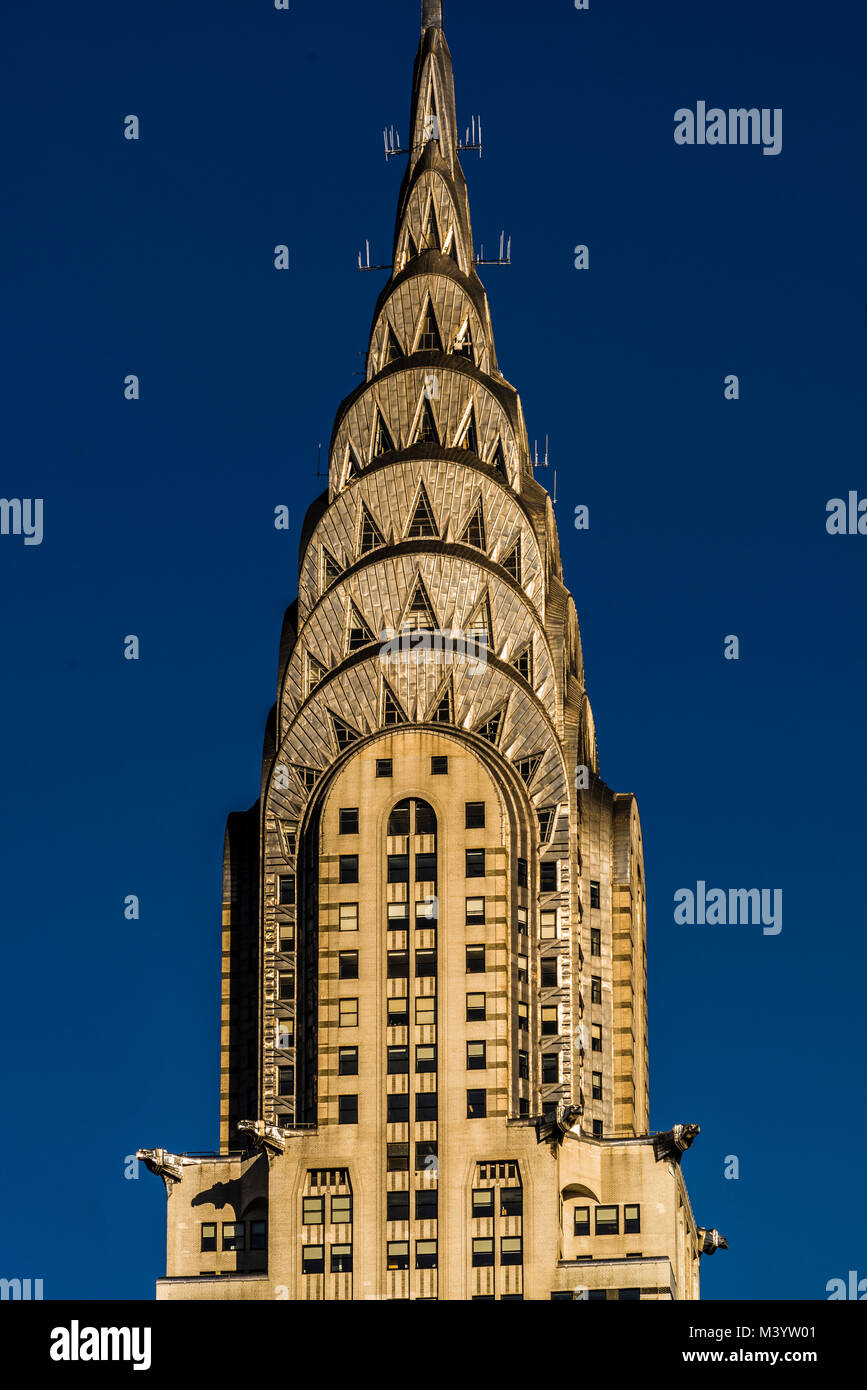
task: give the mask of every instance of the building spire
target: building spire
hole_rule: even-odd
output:
[[[443,29],[442,0],[422,0],[422,31],[431,28]]]

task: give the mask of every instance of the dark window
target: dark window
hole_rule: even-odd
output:
[[[319,1274],[324,1273],[324,1245],[307,1245],[302,1247],[302,1273],[307,1274]]]
[[[431,775],[444,775],[448,773],[448,756],[435,756],[431,758]]]
[[[522,1118],[529,1117],[529,1101],[525,1098],[519,1098],[519,1117]]]
[[[250,1250],[265,1250],[267,1247],[267,1229],[265,1220],[254,1220],[250,1222]]]
[[[603,1100],[602,1073],[595,1071],[592,1074],[592,1099],[597,1100]]]
[[[206,1252],[217,1251],[217,1227],[216,1223],[201,1223],[201,1251]]]
[[[466,973],[484,973],[486,968],[485,963],[485,945],[473,945],[466,947]]]
[[[486,1090],[483,1089],[467,1090],[467,1118],[486,1118]]]
[[[465,851],[466,861],[466,877],[469,878],[485,877],[485,849],[468,849]]]
[[[359,831],[359,812],[357,808],[340,808],[339,813],[339,834],[357,834]]]
[[[591,1050],[601,1052],[602,1050],[602,1026],[598,1024],[591,1024]]]
[[[437,828],[436,817],[432,807],[426,802],[416,801],[415,806],[415,833],[419,835],[436,834]]]
[[[524,1301],[524,1294],[502,1294],[499,1301]]]
[[[522,1241],[521,1237],[501,1237],[501,1265],[520,1265],[522,1262]]]
[[[409,1096],[407,1092],[397,1094],[388,1094],[387,1099],[387,1123],[394,1124],[405,1124],[409,1122]]]
[[[529,1080],[529,1055],[527,1051],[522,1050],[518,1052],[518,1075],[520,1079],[525,1079]]]
[[[556,1036],[559,1032],[559,1010],[557,1005],[543,1006],[541,1010],[541,1032],[543,1036]]]
[[[437,882],[437,858],[436,853],[418,853],[415,857],[415,877],[417,882]]]
[[[469,829],[485,828],[485,802],[467,802],[465,805],[465,827]]]
[[[387,1026],[391,1028],[403,1028],[409,1026],[409,1019],[408,1000],[406,996],[396,996],[387,1000]]]
[[[387,1242],[387,1270],[409,1270],[409,1246],[407,1241]]]
[[[438,1194],[436,1190],[420,1190],[415,1193],[415,1220],[436,1220],[438,1216]]]
[[[541,1074],[542,1084],[557,1084],[559,1081],[559,1053],[546,1052],[542,1054],[542,1061]]]
[[[603,1121],[594,1118],[592,1132],[594,1138],[603,1138]]]
[[[591,956],[601,956],[601,929],[597,928],[591,928],[590,933],[590,946]]]
[[[558,860],[547,860],[540,863],[540,881],[539,886],[541,892],[553,892],[557,891],[558,885]]]
[[[222,1250],[227,1251],[245,1251],[245,1228],[244,1223],[224,1222],[222,1226]]]
[[[602,1004],[602,984],[601,977],[593,976],[591,979],[591,1004]]]
[[[286,952],[290,952],[294,950],[295,940],[295,929],[293,923],[280,923],[280,950]]]
[[[591,908],[600,908],[600,883],[597,881],[591,881],[590,886],[590,904]]]
[[[600,1235],[615,1235],[619,1233],[619,1208],[615,1206],[596,1206],[595,1211],[595,1234]]]
[[[432,1172],[436,1173],[437,1145],[436,1141],[420,1141],[415,1144],[415,1168],[417,1172]]]
[[[521,1187],[515,1188],[501,1188],[500,1192],[501,1216],[506,1218],[521,1217],[523,1213],[523,1192]]]
[[[351,1245],[332,1245],[331,1250],[331,1272],[343,1273],[352,1272],[353,1265],[352,1258],[352,1249]]]
[[[407,836],[410,832],[410,803],[407,799],[396,804],[390,813],[387,830],[388,836]]]
[[[517,1005],[517,1018],[519,1030],[525,1032],[529,1030],[529,1023],[528,1006],[526,1002],[519,1001]]]
[[[409,972],[409,956],[407,951],[387,951],[387,977],[392,979],[399,978],[408,978]]]
[[[291,1066],[283,1066],[278,1068],[278,1094],[284,1096],[293,1094],[294,1090],[294,1068]]]
[[[640,1288],[626,1288],[618,1290],[618,1301],[640,1301]]]
[[[486,1041],[468,1041],[466,1045],[467,1052],[466,1061],[467,1070],[478,1069],[485,1069],[487,1065],[486,1058]]]
[[[591,1232],[590,1214],[590,1210],[589,1206],[577,1206],[574,1208],[573,1227],[573,1232],[575,1236],[589,1236]]]
[[[408,1221],[410,1213],[409,1191],[387,1192],[387,1221]]]
[[[405,1142],[387,1143],[387,1172],[405,1172],[409,1170],[409,1144]]]
[[[485,1021],[486,1017],[486,997],[484,993],[467,993],[467,1008],[466,1015],[467,1021]]]
[[[416,1122],[435,1122],[437,1118],[437,1092],[417,1092],[415,1099],[415,1114]]]
[[[484,925],[485,921],[485,897],[468,897],[466,900],[466,925]]]
[[[416,1240],[416,1269],[437,1269],[437,1240]]]
[[[518,886],[522,886],[526,887],[528,883],[528,867],[526,858],[517,858],[517,880]]]
[[[279,905],[291,905],[295,903],[295,875],[281,875],[279,878]]]
[[[409,879],[409,856],[405,854],[388,855],[387,866],[389,883],[407,883]]]
[[[493,1217],[494,1213],[494,1189],[474,1189],[472,1193],[472,1215],[474,1219]]]
[[[339,1124],[358,1124],[358,1095],[341,1095],[338,1097],[339,1117]]]
[[[358,951],[345,951],[339,953],[338,959],[339,967],[339,979],[358,979]]]
[[[472,1251],[472,1267],[489,1267],[494,1265],[494,1241],[489,1237],[473,1238]]]
[[[376,759],[376,777],[392,777],[393,759]]]
[[[540,979],[542,987],[557,987],[558,983],[558,958],[555,956],[546,956],[541,959]]]
[[[358,855],[339,855],[339,882],[342,884],[353,884],[358,883]]]
[[[339,1056],[338,1075],[358,1075],[358,1047],[339,1047]]]
[[[409,1074],[409,1048],[405,1046],[388,1046],[387,1051],[387,1074]]]
[[[415,971],[416,977],[435,977],[437,973],[437,954],[436,950],[429,950],[417,950],[415,953]]]
[[[640,1233],[640,1205],[624,1205],[624,1233]]]
[[[436,1045],[416,1046],[416,1073],[425,1073],[436,1072],[437,1066],[437,1052]]]
[[[278,997],[282,1000],[290,1000],[294,998],[294,972],[291,970],[279,972],[279,980]]]

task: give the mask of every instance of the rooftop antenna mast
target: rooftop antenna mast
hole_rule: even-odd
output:
[[[485,258],[483,243],[475,258],[476,265],[490,265],[511,266],[511,236],[506,240],[504,230],[499,237],[499,257]]]
[[[482,140],[482,128],[481,117],[472,116],[471,121],[471,127],[466,129],[464,140],[458,142],[457,147],[459,151],[472,152],[478,152],[481,159],[483,147]]]
[[[546,434],[544,457],[541,461],[539,458],[539,450],[538,441],[534,441],[534,453],[533,464],[534,468],[547,468],[550,466],[549,455],[549,442],[548,437]],[[555,468],[553,476],[553,485],[552,504],[556,504],[557,498],[557,473]]]
[[[370,258],[370,249],[369,240],[365,241],[365,253],[366,259],[362,261],[362,252],[358,252],[358,270],[366,272],[392,269],[391,263],[385,264],[372,264]]]

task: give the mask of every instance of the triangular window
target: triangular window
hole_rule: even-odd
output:
[[[382,365],[386,366],[402,358],[404,356],[393,327],[389,323],[387,333],[385,350]]]
[[[534,668],[532,640],[518,655],[512,663],[513,665],[529,684],[533,684],[533,670]]]
[[[458,265],[457,246],[457,239],[454,227],[452,227],[447,235],[443,248],[443,253],[450,256]]]
[[[381,716],[381,726],[391,726],[408,722],[405,715],[389,685],[383,680],[382,685]]]
[[[373,636],[371,631],[354,603],[350,602],[348,606],[346,644],[346,652],[350,653],[360,649],[373,641]]]
[[[520,584],[522,577],[522,565],[521,542],[520,537],[514,547],[502,561],[502,567]]]
[[[440,249],[441,245],[440,235],[432,199],[429,204],[422,237],[422,249]]]
[[[423,582],[419,575],[412,597],[403,617],[401,627],[408,627],[413,630],[436,630],[438,624]]]
[[[423,402],[413,443],[440,443],[436,424],[430,402],[425,395]]]
[[[342,572],[341,568],[326,547],[321,548],[321,581],[323,591],[338,580]]]
[[[490,464],[503,476],[506,481],[509,481],[502,441],[498,440],[495,452]]]
[[[466,427],[460,437],[457,447],[478,454],[478,439],[474,407],[471,405]]]
[[[420,330],[416,350],[421,351],[443,351],[442,342],[433,309],[432,303],[429,298]]]
[[[319,770],[304,766],[292,765],[295,773],[304,788],[308,791],[312,790],[321,774]]]
[[[344,470],[344,482],[347,483],[360,474],[361,470],[357,457],[351,444],[347,448]]]
[[[454,723],[454,701],[452,680],[450,679],[435,700],[434,705],[428,717],[428,722],[445,723]]]
[[[424,484],[420,484],[418,497],[406,534],[406,538],[438,537],[438,531]]]
[[[555,808],[547,808],[537,810],[540,832],[540,843],[545,844],[548,840],[550,835],[555,812]]]
[[[469,320],[467,320],[459,332],[455,341],[454,352],[458,355],[462,355],[472,362],[474,362],[473,340],[469,324]]]
[[[493,744],[497,743],[501,730],[503,719],[504,711],[501,709],[492,714],[476,728],[475,732]]]
[[[517,770],[523,781],[527,784],[531,782],[537,770],[542,759],[542,753],[537,753],[518,760],[516,764]]]
[[[329,710],[329,715],[332,725],[335,742],[339,752],[344,751],[349,745],[358,740],[361,736],[358,731],[341,718]]]
[[[481,497],[474,511],[471,515],[460,537],[460,543],[466,544],[482,550],[486,549],[485,526]]]
[[[473,610],[466,624],[467,637],[483,636],[488,648],[493,648],[493,636],[490,604],[487,592]]]
[[[381,412],[378,408],[375,414],[373,434],[373,443],[372,458],[377,458],[386,453],[394,451],[395,446],[391,436],[386,426]]]
[[[327,668],[308,653],[306,657],[306,679],[305,683],[306,687],[305,694],[307,698],[312,692],[321,682],[327,674]]]
[[[385,544],[383,537],[366,507],[362,503],[360,515],[359,544],[359,555],[362,556]]]

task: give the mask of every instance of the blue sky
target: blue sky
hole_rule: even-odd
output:
[[[825,502],[867,488],[864,460],[867,321],[863,74],[866,14],[846,0],[734,0],[721,7],[638,4],[455,0],[445,8],[462,124],[482,113],[485,156],[465,158],[476,243],[512,234],[512,268],[485,271],[501,369],[521,392],[531,440],[549,435],[565,573],[578,608],[604,779],[640,798],[649,898],[651,1126],[702,1123],[684,1167],[698,1221],[721,1229],[732,1247],[702,1265],[705,1299],[824,1299],[827,1280],[867,1266],[863,1204],[864,1028],[865,536],[828,536]],[[44,1278],[46,1298],[149,1298],[164,1267],[164,1195],[156,1178],[124,1179],[124,1158],[140,1145],[211,1150],[218,1139],[219,895],[224,817],[256,799],[264,721],[274,697],[281,614],[296,595],[298,537],[338,402],[357,385],[380,276],[354,270],[364,238],[388,261],[400,168],[382,158],[382,126],[406,127],[419,13],[416,1],[213,4],[69,5],[5,5],[2,108],[7,216],[0,231],[10,352],[2,377],[2,496],[44,498],[44,543],[0,535],[4,747],[0,818],[4,968],[0,988],[7,1205],[0,1275]],[[673,112],[697,103],[783,108],[783,150],[676,146]],[[672,895],[696,885],[783,889],[783,930],[675,925]],[[126,373],[141,376],[141,401],[122,399]],[[273,270],[273,246],[287,243],[293,270]],[[277,504],[291,506],[290,533],[271,526]],[[140,635],[141,661],[122,659],[127,633]],[[122,139],[126,114],[140,116],[141,140]],[[123,900],[139,894],[141,921],[124,920]],[[590,246],[590,271],[573,269],[576,244]],[[723,400],[726,374],[740,376],[740,400]],[[740,636],[740,660],[722,659],[727,634]],[[576,505],[590,506],[589,532],[571,525]],[[739,1180],[724,1179],[726,1155],[740,1158]]]

